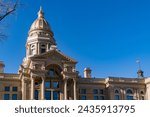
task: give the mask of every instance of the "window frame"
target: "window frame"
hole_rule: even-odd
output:
[[[10,86],[6,86],[4,87],[4,91],[5,91],[9,92],[10,90]]]
[[[17,100],[18,99],[18,95],[16,94],[12,94],[12,100]],[[16,96],[15,98],[13,97]]]
[[[9,100],[10,98],[10,94],[4,94],[3,97],[4,100]],[[8,97],[7,98],[7,96],[8,96]]]
[[[18,87],[17,86],[13,86],[12,89],[12,91],[17,92],[18,91]]]

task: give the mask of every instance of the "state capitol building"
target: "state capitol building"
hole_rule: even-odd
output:
[[[137,73],[139,77],[135,78],[109,77],[105,78],[91,78],[91,68],[84,68],[84,77],[79,76],[79,74],[76,68],[77,61],[59,51],[56,46],[56,42],[54,38],[54,35],[48,23],[44,17],[44,13],[40,7],[37,19],[33,23],[30,28],[27,39],[26,44],[26,56],[23,60],[22,64],[20,66],[17,74],[9,74],[4,72],[4,68],[5,66],[3,62],[0,62],[0,100],[146,100],[150,99],[150,78],[143,76],[143,71],[139,69]]]

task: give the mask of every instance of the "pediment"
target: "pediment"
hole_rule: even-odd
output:
[[[78,62],[73,59],[67,56],[61,52],[57,50],[51,50],[47,52],[39,55],[36,55],[30,58],[35,60],[36,59],[45,59],[51,61],[61,61],[75,63],[75,64]]]

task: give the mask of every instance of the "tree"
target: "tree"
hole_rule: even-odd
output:
[[[16,9],[18,5],[18,1],[20,0],[14,0],[16,1],[12,0],[7,0],[7,3],[6,0],[4,1],[5,0],[0,0],[0,24],[2,20],[3,20],[8,16],[12,14],[13,14]],[[5,34],[4,34],[0,31],[0,40],[1,40],[7,37],[6,36]]]

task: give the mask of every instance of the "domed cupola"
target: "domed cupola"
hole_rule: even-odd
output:
[[[49,51],[51,46],[56,46],[56,41],[55,43],[54,35],[50,27],[48,22],[47,22],[44,17],[44,13],[41,6],[39,11],[37,19],[33,22],[30,28],[28,35],[26,46],[26,56],[28,57],[36,55],[39,55],[48,51]]]
[[[51,30],[51,29],[48,22],[44,19],[44,13],[41,7],[40,8],[40,9],[38,13],[38,17],[33,23],[30,28],[29,33],[31,33],[33,31],[38,30],[42,30],[50,32]]]

